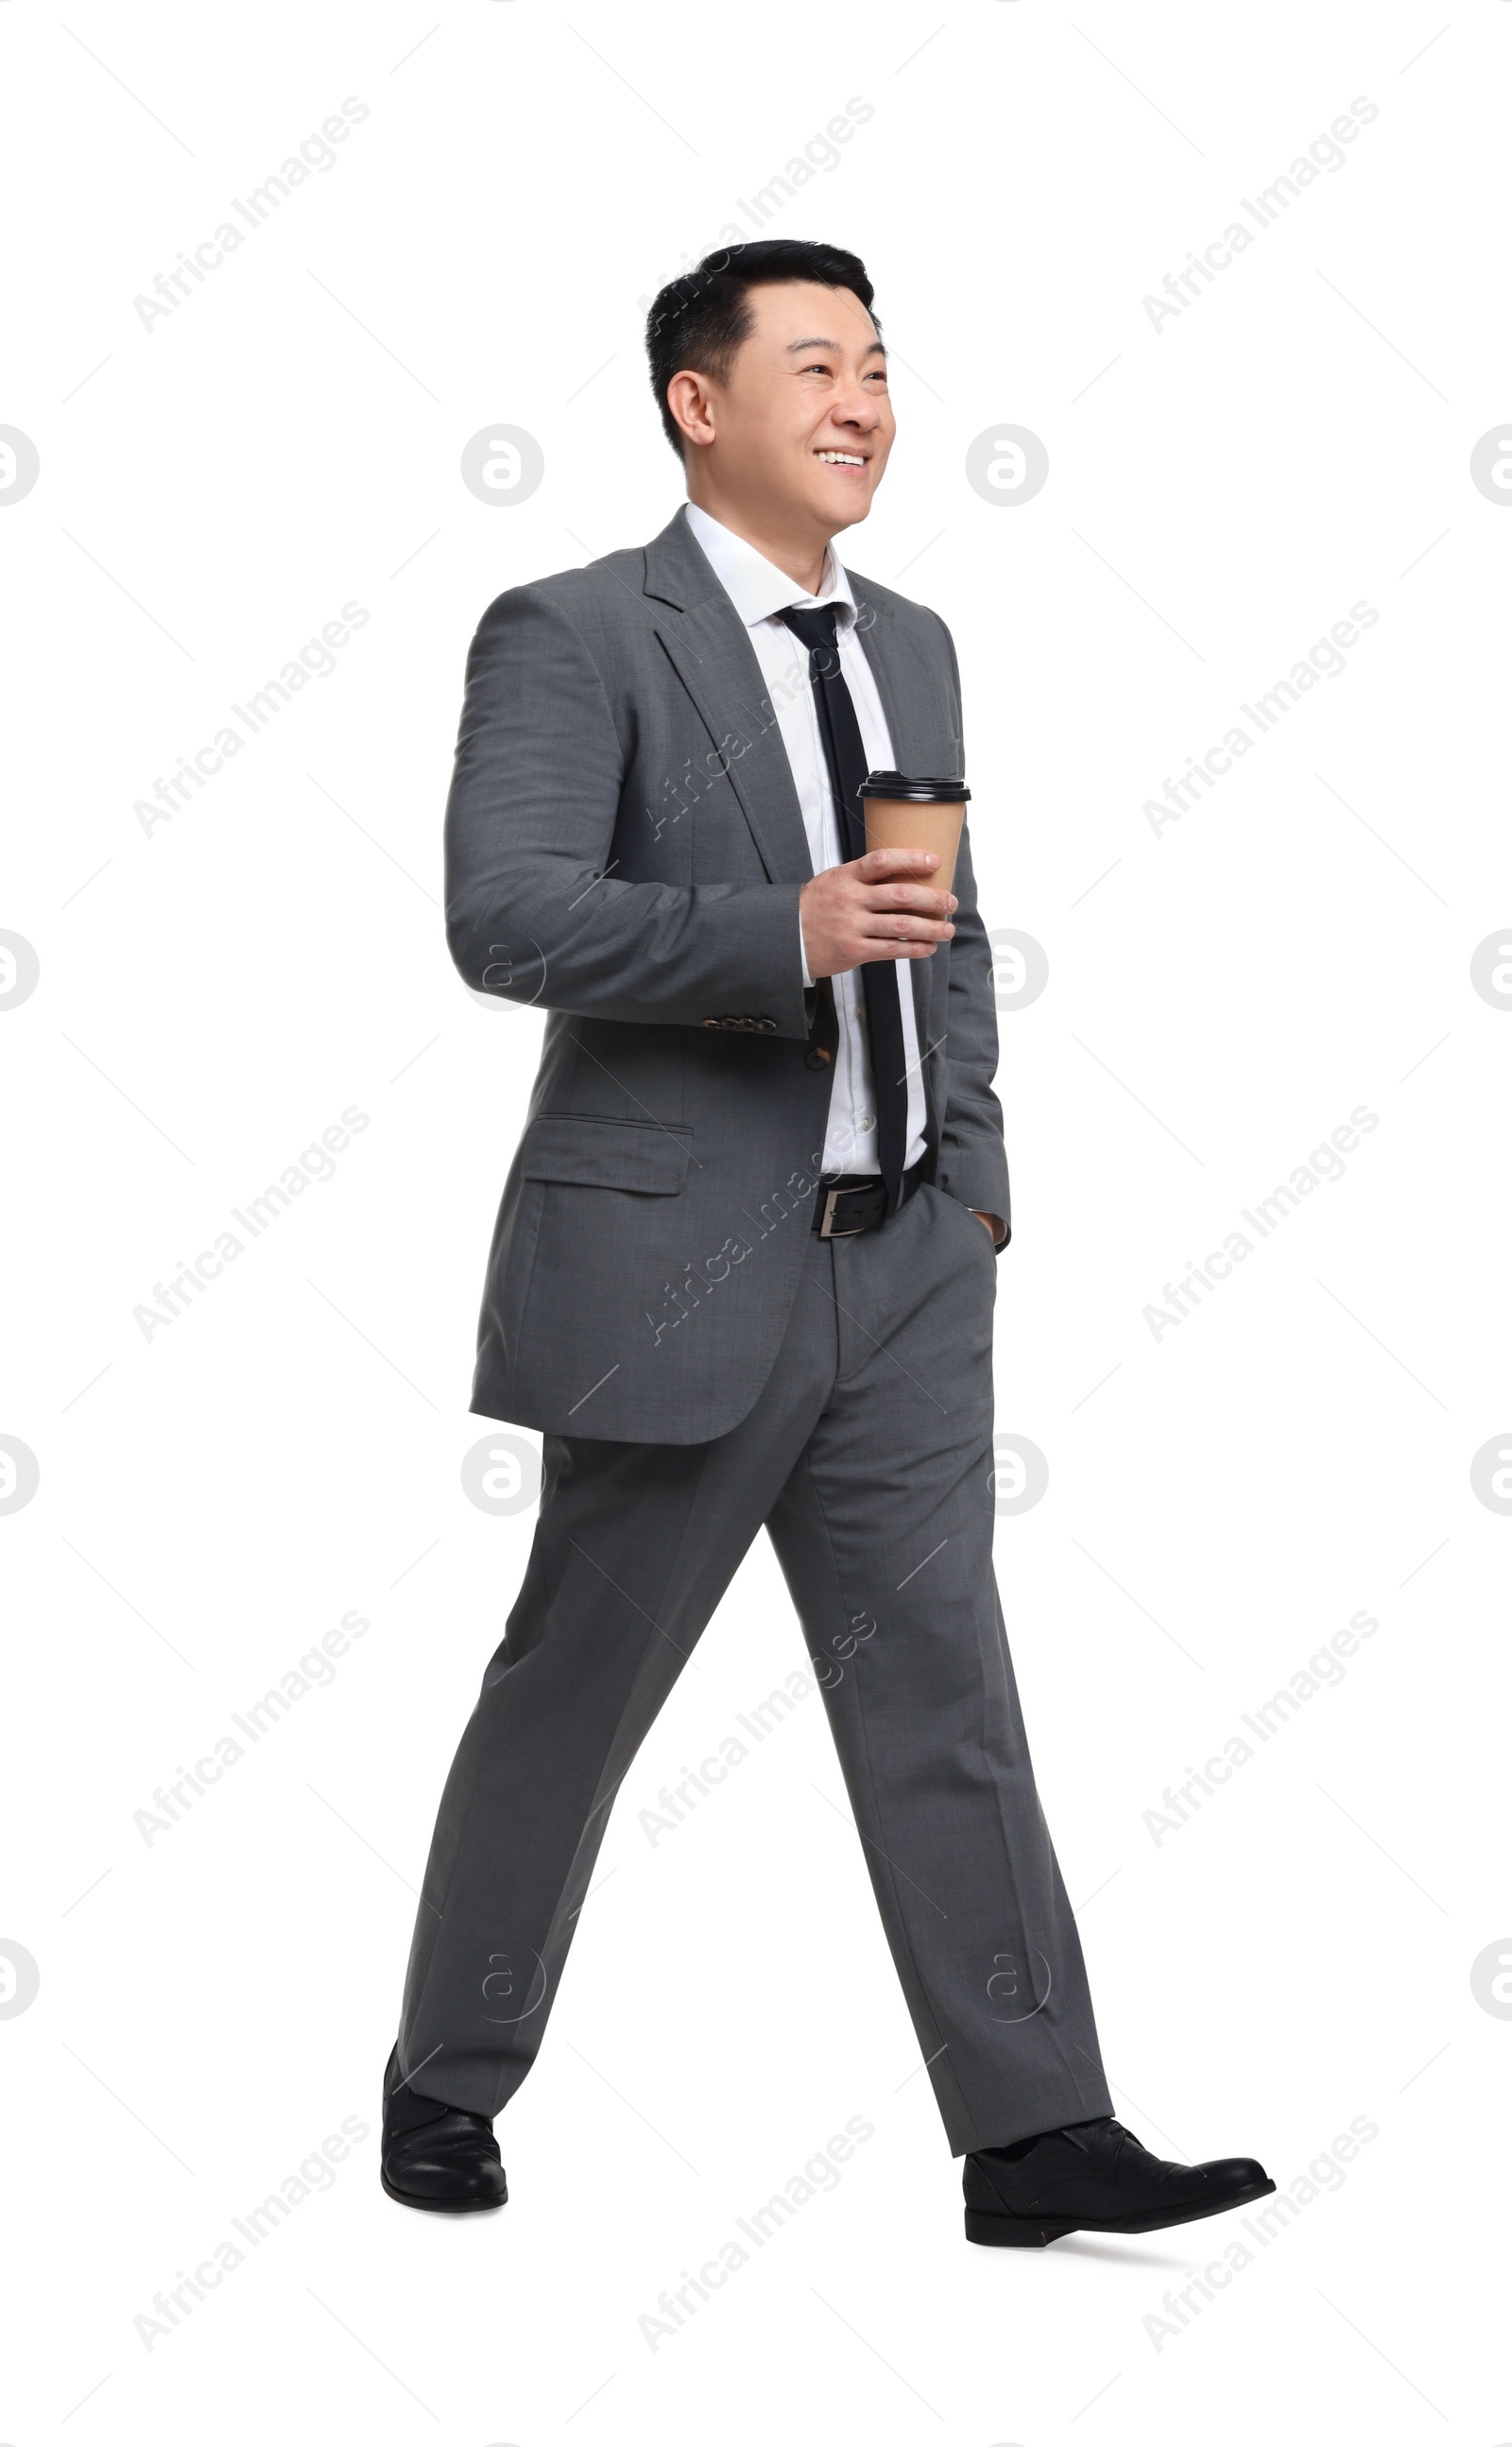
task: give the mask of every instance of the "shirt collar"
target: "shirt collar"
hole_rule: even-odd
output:
[[[827,548],[820,593],[811,597],[798,591],[793,580],[748,543],[690,501],[685,506],[686,522],[731,600],[741,620],[750,628],[790,607],[834,609],[841,631],[855,622],[857,608],[848,577],[831,542]]]

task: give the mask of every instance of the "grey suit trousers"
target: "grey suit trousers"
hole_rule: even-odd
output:
[[[1078,1936],[1036,1793],[993,1573],[992,1316],[997,1266],[988,1231],[957,1199],[927,1185],[878,1231],[827,1241],[814,1233],[807,1202],[782,1224],[807,1241],[798,1292],[771,1375],[739,1425],[709,1442],[675,1445],[545,1435],[541,1508],[526,1575],[445,1786],[417,1917],[399,2034],[400,2064],[424,2094],[493,2116],[526,2077],[540,2040],[615,1793],[679,1671],[763,1524],[773,1541],[819,1679],[885,1930],[954,2154],[1110,2113]]]

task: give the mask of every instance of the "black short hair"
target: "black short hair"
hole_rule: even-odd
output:
[[[796,239],[768,239],[735,244],[710,252],[698,265],[666,285],[653,299],[647,320],[646,340],[652,384],[669,442],[682,463],[685,440],[667,404],[670,380],[681,370],[696,370],[727,383],[737,350],[753,326],[748,292],[755,287],[809,282],[851,291],[870,313],[875,290],[859,256],[840,247]]]

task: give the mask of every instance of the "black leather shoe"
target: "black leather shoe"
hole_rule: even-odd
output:
[[[457,2213],[494,2209],[507,2202],[507,2185],[490,2118],[419,2095],[403,2081],[396,2046],[385,2073],[380,2181],[389,2196],[411,2207],[435,2212]]]
[[[1119,2121],[1106,2117],[1072,2125],[1008,2147],[973,2153],[965,2158],[963,2173],[966,2239],[982,2245],[1038,2248],[1077,2229],[1117,2233],[1143,2233],[1216,2214],[1273,2192],[1276,2186],[1256,2160],[1238,2157],[1188,2167],[1156,2158]]]

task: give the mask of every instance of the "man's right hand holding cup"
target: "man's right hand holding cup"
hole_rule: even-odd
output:
[[[936,852],[889,847],[870,850],[859,859],[820,872],[802,888],[800,906],[805,958],[813,978],[839,975],[874,960],[927,958],[955,932],[950,917],[957,905],[956,897],[925,882],[941,864]]]

